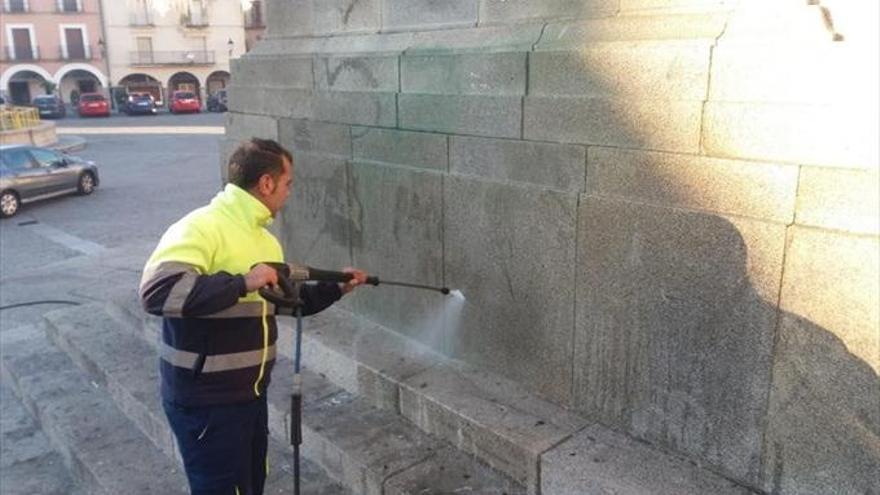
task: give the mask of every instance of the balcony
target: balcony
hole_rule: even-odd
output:
[[[5,62],[40,61],[40,54],[38,46],[26,47],[19,47],[15,48],[11,46],[4,46],[3,59]]]
[[[92,47],[88,45],[83,46],[67,46],[66,51],[64,46],[59,46],[58,52],[60,60],[69,61],[79,61],[92,60],[94,51]]]
[[[215,51],[210,51],[193,50],[191,51],[136,51],[130,52],[130,63],[134,66],[186,65],[213,65],[215,62]]]

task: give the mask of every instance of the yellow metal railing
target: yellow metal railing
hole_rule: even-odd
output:
[[[4,131],[24,129],[36,127],[40,124],[40,118],[37,108],[21,107],[9,107],[4,109],[0,109],[0,131]]]

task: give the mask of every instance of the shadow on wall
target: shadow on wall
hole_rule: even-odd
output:
[[[870,365],[855,355],[833,333],[797,315],[776,308],[753,283],[763,253],[750,257],[742,231],[756,244],[756,229],[718,216],[678,211],[658,215],[642,205],[595,204],[583,225],[588,231],[581,264],[586,291],[580,304],[585,310],[578,333],[576,397],[580,410],[606,424],[721,467],[725,473],[775,493],[872,493],[878,467],[880,428],[880,379]],[[780,274],[776,265],[769,273]]]

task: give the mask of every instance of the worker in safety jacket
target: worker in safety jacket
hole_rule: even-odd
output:
[[[261,495],[268,470],[267,447],[268,430],[266,393],[276,353],[277,328],[274,315],[281,311],[255,293],[260,287],[277,284],[278,271],[260,262],[283,262],[282,246],[266,227],[285,203],[292,184],[292,154],[273,141],[254,138],[241,144],[231,156],[228,166],[229,183],[209,204],[190,213],[167,229],[145,267],[138,294],[146,311],[163,317],[160,369],[163,406],[178,443],[193,495]],[[355,277],[347,284],[326,283],[300,286],[304,315],[317,313],[366,280],[365,272],[346,267]]]

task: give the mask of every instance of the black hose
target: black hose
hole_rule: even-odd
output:
[[[41,300],[39,301],[34,301],[12,304],[4,306],[0,306],[0,311],[14,308],[31,306],[49,304],[55,304],[72,305],[77,306],[83,304],[75,301],[59,300]]]

